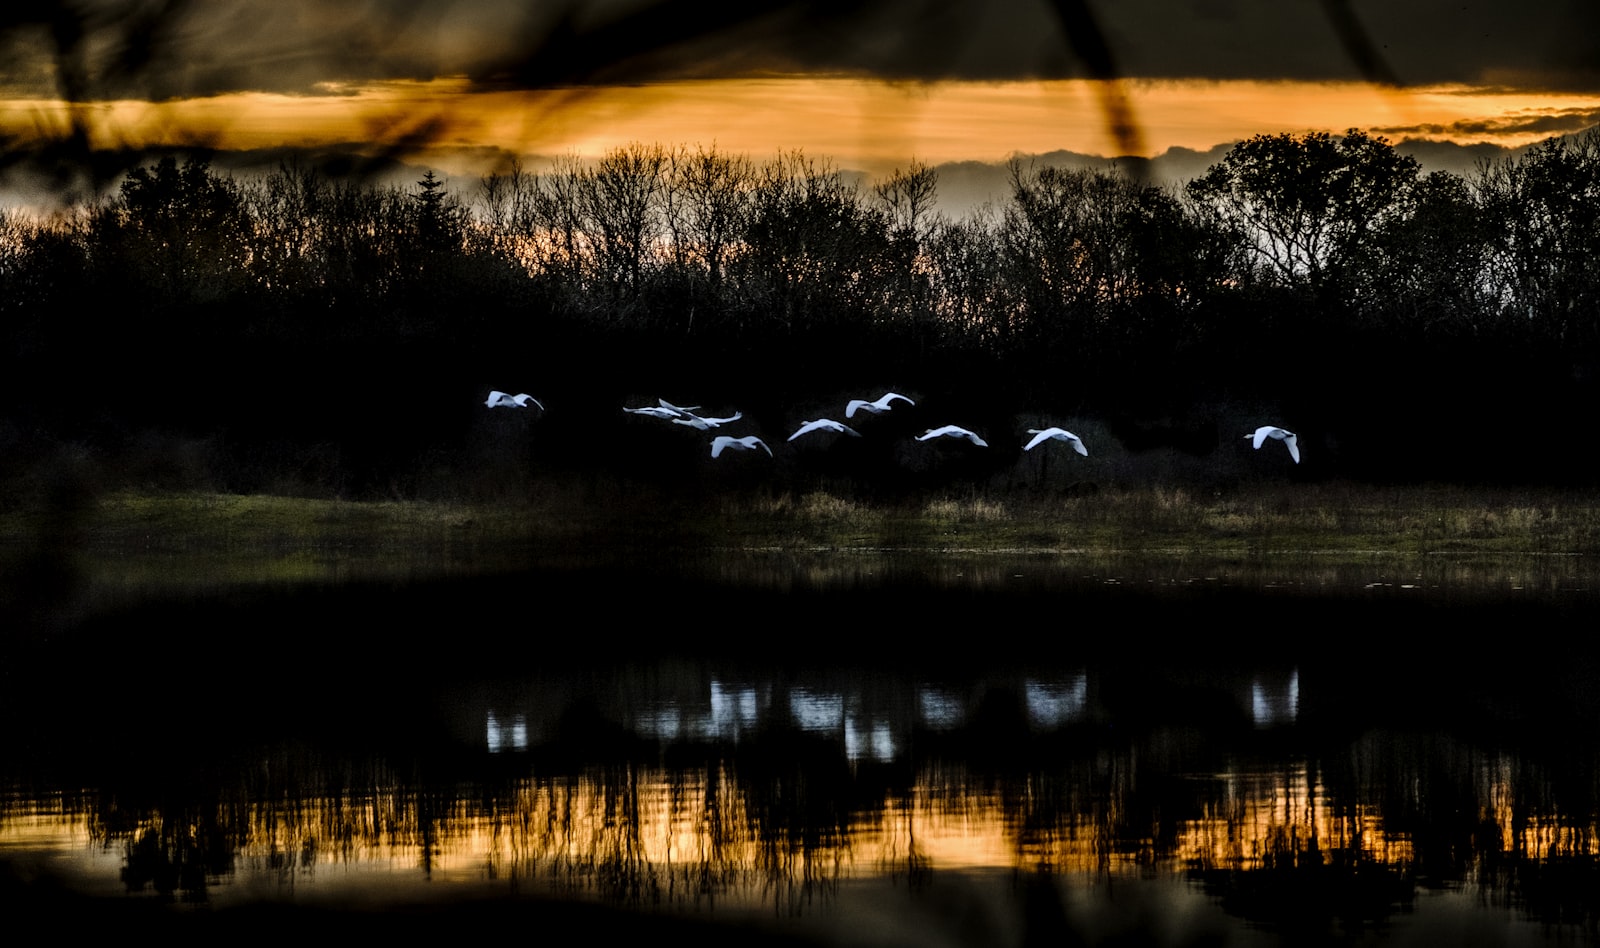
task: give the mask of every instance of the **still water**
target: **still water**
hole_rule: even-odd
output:
[[[262,908],[342,918],[460,921],[510,911],[532,924],[570,922],[627,935],[687,924],[696,937],[858,944],[1586,943],[1600,936],[1600,701],[1594,684],[1595,579],[1578,558],[1450,559],[1356,557],[1200,562],[1176,557],[1094,562],[1061,557],[742,554],[673,561],[548,562],[491,576],[80,592],[97,605],[9,637],[0,749],[0,894],[15,911],[77,911],[110,927],[259,922]]]

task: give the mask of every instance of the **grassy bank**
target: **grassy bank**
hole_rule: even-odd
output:
[[[1110,490],[1066,498],[997,497],[975,492],[881,505],[823,493],[757,493],[676,501],[660,496],[595,495],[556,487],[527,503],[359,502],[259,495],[114,493],[92,500],[73,519],[88,549],[123,554],[246,547],[269,550],[326,546],[377,555],[408,550],[419,542],[448,546],[463,541],[490,544],[593,538],[635,542],[688,542],[751,546],[859,547],[876,537],[942,545],[937,537],[960,534],[977,549],[1102,550],[1182,549],[1217,552],[1281,549],[1590,553],[1600,551],[1600,496],[1557,491],[1480,491],[1456,487],[1369,488],[1356,485],[1283,485],[1212,496],[1176,489]],[[12,541],[39,526],[37,510],[0,516],[0,536]]]
[[[940,496],[895,504],[877,504],[833,495],[750,492],[692,499],[554,487],[526,503],[356,502],[257,495],[112,493],[67,510],[13,510],[0,515],[0,539],[14,556],[39,548],[65,550],[95,560],[197,560],[216,568],[231,560],[267,565],[293,579],[293,563],[321,560],[436,560],[464,565],[617,550],[859,550],[1126,554],[1179,552],[1222,555],[1298,552],[1593,554],[1600,551],[1600,498],[1567,492],[1491,492],[1452,487],[1370,488],[1354,485],[1279,485],[1211,497],[1180,489],[1107,490],[1080,497],[997,497],[979,493]]]
[[[1110,490],[1079,497],[1045,499],[946,496],[903,507],[874,507],[823,494],[764,498],[726,504],[721,512],[725,529],[748,545],[766,542],[846,549],[868,546],[1048,553],[1190,553],[1220,555],[1299,552],[1474,553],[1592,553],[1600,551],[1600,498],[1564,493],[1499,493],[1446,487],[1370,488],[1349,485],[1297,486],[1264,487],[1227,496],[1205,496],[1181,489]]]
[[[185,599],[252,587],[361,582],[397,583],[542,570],[686,577],[767,590],[870,588],[892,577],[967,588],[1002,588],[1024,583],[1062,591],[1076,584],[1131,583],[1150,588],[1191,588],[1196,584],[1252,589],[1351,590],[1433,590],[1448,595],[1566,595],[1596,588],[1600,549],[1600,503],[1583,494],[1553,491],[1493,492],[1450,487],[1372,488],[1355,485],[1272,485],[1211,497],[1176,489],[1108,490],[1081,497],[941,495],[886,505],[823,493],[738,492],[694,497],[551,485],[524,503],[365,502],[213,493],[115,493],[0,511],[0,625],[46,628],[155,597]]]

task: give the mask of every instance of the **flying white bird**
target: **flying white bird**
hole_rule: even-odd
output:
[[[742,416],[742,412],[736,411],[734,415],[722,418],[709,418],[698,416],[685,409],[679,409],[684,412],[684,417],[675,418],[671,419],[673,423],[689,426],[702,431],[739,420]]]
[[[1300,456],[1297,445],[1297,437],[1294,433],[1280,427],[1270,426],[1263,426],[1256,429],[1254,433],[1243,437],[1253,441],[1254,448],[1259,450],[1266,439],[1270,438],[1280,440],[1284,442],[1291,456],[1296,463],[1300,463]]]
[[[799,429],[786,440],[792,441],[812,431],[823,430],[846,434],[856,437],[861,437],[860,433],[841,423],[828,419],[821,419],[814,421],[805,421]]]
[[[625,412],[664,419],[679,419],[693,417],[693,412],[698,410],[701,406],[677,406],[664,399],[658,399],[658,406],[649,406],[638,408],[623,408]]]
[[[621,408],[630,415],[649,415],[653,418],[693,418],[695,412],[699,412],[699,405],[689,405],[685,407],[681,405],[675,405],[665,399],[656,399],[656,405],[646,405],[642,408]]]
[[[1036,436],[1025,446],[1025,450],[1031,450],[1046,441],[1052,439],[1070,443],[1076,452],[1084,456],[1088,456],[1088,452],[1081,439],[1077,435],[1058,427],[1050,427],[1045,429],[1028,429],[1029,433]]]
[[[848,401],[846,412],[847,419],[851,417],[860,409],[874,414],[878,414],[889,410],[893,401],[897,399],[914,406],[915,402],[907,397],[890,391],[875,401],[868,401],[859,399]]]
[[[523,393],[512,395],[499,391],[491,391],[486,401],[486,407],[515,407],[526,408],[530,403],[544,410],[544,406],[530,395]]]
[[[670,408],[651,406],[636,408],[623,407],[623,411],[634,414],[664,419],[676,419],[681,417],[678,410]]]
[[[720,456],[724,449],[740,451],[755,450],[758,446],[772,456],[770,448],[759,438],[755,436],[748,436],[740,438],[735,438],[728,436],[717,436],[711,443],[711,457],[715,458]]]
[[[914,439],[920,441],[927,441],[934,438],[943,437],[963,438],[980,447],[988,447],[988,443],[972,431],[953,425],[948,425],[943,427],[929,430],[922,435]]]

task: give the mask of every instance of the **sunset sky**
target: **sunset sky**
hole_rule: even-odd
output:
[[[176,0],[26,0],[0,15],[0,134],[7,157],[0,170],[11,189],[72,180],[63,170],[86,155],[177,146],[274,156],[290,151],[382,158],[474,178],[519,157],[532,168],[557,155],[592,156],[625,143],[702,144],[761,157],[792,148],[876,174],[910,162],[1000,162],[1013,154],[1160,155],[1174,148],[1204,152],[1254,134],[1359,128],[1391,138],[1514,147],[1600,123],[1600,4],[1585,0],[1096,0],[879,0],[858,4],[748,0],[730,15],[697,0],[480,0],[476,2],[245,0],[201,4]]]

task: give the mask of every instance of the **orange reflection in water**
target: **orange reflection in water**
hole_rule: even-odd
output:
[[[1385,832],[1383,820],[1374,807],[1365,803],[1339,804],[1312,768],[1303,763],[1272,771],[1230,773],[1217,776],[1226,788],[1223,798],[1206,805],[1204,817],[1186,822],[1179,836],[1177,854],[1185,863],[1198,868],[1251,869],[1325,863],[1336,853],[1345,861],[1369,861],[1400,869],[1414,862],[1410,840]]]
[[[1403,774],[1387,788],[1385,804],[1342,797],[1315,765],[1303,762],[1184,777],[1194,792],[1164,797],[1187,812],[1176,820],[1145,804],[1136,754],[1105,754],[1052,771],[1004,779],[937,762],[922,766],[910,788],[873,793],[839,766],[856,801],[847,805],[825,775],[800,768],[754,778],[725,761],[687,770],[621,764],[573,775],[518,777],[493,787],[423,792],[375,771],[373,785],[329,795],[278,792],[178,813],[119,814],[89,793],[72,800],[8,799],[0,813],[0,851],[75,866],[62,874],[101,894],[117,888],[109,873],[134,879],[158,878],[173,865],[204,866],[211,899],[409,897],[416,885],[543,891],[634,903],[690,906],[712,903],[802,911],[846,880],[919,878],[931,871],[1038,870],[1080,875],[1371,865],[1410,873],[1420,861],[1416,839],[1391,825],[1395,812],[1415,810],[1426,785]],[[1472,762],[1481,810],[1471,862],[1507,855],[1534,861],[1600,855],[1595,815],[1565,812],[1513,758],[1486,754]],[[327,774],[314,774],[307,786],[326,786]]]

